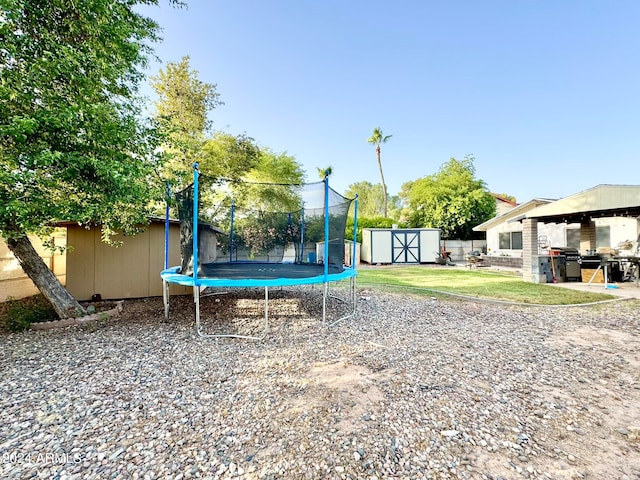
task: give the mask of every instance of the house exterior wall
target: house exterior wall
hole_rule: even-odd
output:
[[[493,228],[487,229],[486,233],[487,245],[487,255],[496,256],[505,256],[520,257],[524,254],[522,249],[501,249],[499,241],[500,233],[511,232],[523,232],[522,222],[505,222]],[[557,247],[561,247],[566,246],[566,236],[565,232],[566,228],[580,228],[579,224],[562,225],[554,224],[545,224],[538,221],[537,232],[538,239],[545,236],[552,246]]]
[[[123,242],[122,246],[116,247],[101,242],[101,227],[96,227],[89,229],[75,225],[69,225],[67,241],[71,248],[67,253],[67,289],[78,300],[89,300],[95,294],[100,294],[103,299],[142,298],[162,295],[162,281],[159,274],[164,267],[164,224],[160,222],[152,222],[145,231],[134,236],[116,235],[114,241]],[[180,226],[173,223],[170,227],[170,239],[169,266],[180,265]],[[170,285],[171,295],[191,293],[191,289],[177,285]]]
[[[496,203],[496,216],[499,216],[513,209],[515,207],[502,201],[497,200]]]
[[[639,220],[629,217],[612,217],[594,219],[595,227],[609,226],[610,232],[610,247],[616,247],[620,242],[629,241],[637,241],[640,231]],[[495,256],[512,256],[519,257],[523,255],[523,250],[499,249],[499,234],[505,232],[515,232],[522,231],[522,224],[518,222],[506,222],[487,230],[487,254]],[[545,237],[552,247],[567,247],[567,230],[574,229],[580,230],[581,226],[579,223],[567,224],[546,224],[539,222],[537,229],[538,238]],[[590,241],[581,242],[580,250],[583,255],[590,249],[595,249],[595,237]],[[594,230],[591,234],[596,235]],[[592,247],[587,247],[592,243]]]
[[[640,232],[639,220],[631,217],[612,217],[608,218],[603,218],[595,219],[595,227],[610,226],[610,243],[609,247],[617,247],[621,242],[630,241],[634,242],[638,240],[638,236]]]
[[[0,302],[4,302],[12,298],[18,299],[38,294],[40,292],[22,269],[18,261],[13,254],[8,248],[4,240],[0,239]],[[66,283],[66,262],[65,253],[53,253],[42,245],[42,241],[36,236],[29,236],[31,242],[38,253],[47,265],[54,273],[63,285]],[[52,238],[53,243],[58,247],[64,247],[66,244],[66,231],[63,229],[56,229]]]

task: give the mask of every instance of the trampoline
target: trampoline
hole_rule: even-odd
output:
[[[246,184],[254,192],[242,202],[233,201],[215,205],[211,203],[219,189],[219,181],[203,177],[195,164],[193,184],[173,196],[180,220],[180,241],[181,265],[168,267],[170,206],[167,202],[165,229],[165,269],[161,272],[165,318],[169,319],[170,305],[169,285],[176,284],[193,288],[196,330],[199,336],[217,338],[228,337],[260,340],[265,338],[269,330],[269,288],[322,284],[322,324],[332,326],[356,315],[356,263],[344,260],[356,259],[357,198],[349,200],[330,188],[328,176],[321,182],[300,185]],[[229,288],[256,288],[264,288],[264,320],[261,333],[257,335],[234,333],[206,333],[202,325],[200,311],[200,299],[207,289],[216,293]],[[327,321],[327,301],[330,283],[348,280],[347,313],[330,322]],[[353,201],[353,249],[346,250],[345,234],[346,222]],[[267,193],[262,195],[258,189],[264,189]]]

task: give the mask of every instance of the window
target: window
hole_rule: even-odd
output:
[[[580,250],[580,228],[567,228],[565,232],[566,234],[566,244],[565,242],[566,247],[573,248]]]
[[[596,226],[596,248],[605,247],[611,247],[610,236],[610,226]]]
[[[499,248],[502,250],[522,250],[522,232],[504,232],[499,234]]]
[[[523,246],[522,232],[512,232],[511,235],[511,249],[516,250],[522,250]]]

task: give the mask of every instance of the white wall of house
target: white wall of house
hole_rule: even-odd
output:
[[[640,219],[626,217],[595,218],[596,229],[602,229],[602,235],[598,234],[599,247],[616,247],[619,243],[627,241],[637,242],[640,231]],[[505,222],[495,227],[487,230],[487,253],[496,256],[505,256],[522,257],[522,249],[500,249],[500,233],[511,232],[522,232],[522,226],[520,222]],[[538,222],[538,237],[545,236],[552,247],[569,247],[568,240],[569,230],[576,230],[579,239],[580,224],[546,224]],[[609,242],[605,241],[607,228],[609,233]]]
[[[519,222],[505,222],[495,227],[488,229],[486,233],[487,237],[487,255],[500,256],[522,257],[522,248],[508,249],[504,248],[500,248],[500,233],[522,233],[522,224]],[[538,222],[538,234],[539,238],[544,237],[554,247],[566,247],[566,234],[565,232],[567,228],[580,228],[580,224],[546,224]]]
[[[609,226],[610,232],[610,244],[601,246],[617,247],[622,242],[629,241],[633,242],[637,241],[640,230],[640,222],[638,219],[629,217],[612,217],[610,218],[595,219],[596,228]]]

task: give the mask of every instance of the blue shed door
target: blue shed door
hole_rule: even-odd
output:
[[[420,232],[411,231],[407,232],[407,231],[398,232],[392,231],[392,241],[393,263],[419,263],[420,255]]]

